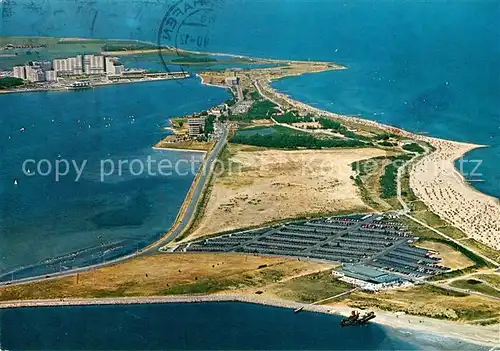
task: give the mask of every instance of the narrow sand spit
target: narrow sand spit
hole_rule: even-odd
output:
[[[312,113],[317,113],[343,120],[387,130],[414,139],[428,142],[435,147],[435,151],[419,160],[412,169],[410,175],[410,185],[416,194],[431,210],[442,218],[463,231],[467,236],[495,249],[500,250],[500,200],[482,193],[470,186],[454,166],[454,161],[460,158],[470,150],[484,146],[433,138],[411,133],[401,129],[395,128],[373,121],[355,117],[344,116],[318,109],[301,102],[293,100],[288,96],[278,92],[269,85],[269,81],[259,81],[260,87],[263,94],[275,102],[284,101],[298,109]]]

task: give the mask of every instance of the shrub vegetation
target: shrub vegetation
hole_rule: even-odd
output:
[[[24,85],[24,83],[23,79],[19,78],[11,77],[5,77],[0,79],[0,89],[6,89]]]
[[[310,134],[292,130],[290,128],[279,126],[274,126],[276,133],[268,134],[254,133],[250,134],[238,132],[230,140],[232,143],[274,148],[288,149],[307,148],[311,149],[332,148],[336,148],[340,147],[344,148],[365,147],[371,145],[367,143],[357,140],[330,138],[317,138]],[[245,129],[247,132],[249,129]]]

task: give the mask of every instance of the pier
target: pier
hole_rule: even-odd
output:
[[[347,295],[359,289],[360,288],[354,288],[349,290],[330,297],[316,301],[310,304],[306,305],[304,305],[294,310],[294,313],[297,313],[301,311],[307,306],[312,306],[320,304],[326,301],[333,300],[333,299]]]

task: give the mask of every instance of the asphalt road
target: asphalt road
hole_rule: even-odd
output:
[[[195,187],[187,208],[184,212],[177,226],[167,237],[163,238],[152,245],[148,250],[153,250],[169,243],[179,237],[188,227],[196,212],[196,208],[199,200],[202,194],[206,184],[213,170],[214,164],[227,141],[228,130],[224,127],[222,136],[213,149],[207,157],[201,169],[198,182]]]
[[[94,269],[126,261],[139,256],[143,256],[157,251],[161,247],[171,242],[180,236],[188,227],[196,212],[196,208],[203,191],[213,169],[215,162],[227,141],[228,131],[224,127],[222,136],[212,150],[207,156],[200,170],[198,182],[192,190],[192,194],[187,207],[175,225],[174,229],[170,231],[168,235],[136,253],[124,256],[99,264],[77,268],[45,275],[23,278],[0,283],[0,286],[12,285],[47,280],[73,275],[79,273],[90,271]]]

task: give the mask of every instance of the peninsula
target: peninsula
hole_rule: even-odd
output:
[[[232,55],[237,60],[265,65],[260,67],[203,70],[197,74],[203,83],[227,89],[233,94],[230,100],[194,115],[172,118],[170,127],[176,132],[156,144],[158,148],[196,149],[206,151],[204,169],[210,172],[196,178],[174,225],[162,239],[130,256],[90,268],[72,270],[26,280],[5,282],[0,291],[0,307],[110,303],[233,300],[275,304],[296,308],[301,306],[323,312],[348,314],[350,308],[376,309],[384,323],[444,334],[453,329],[454,336],[485,345],[497,345],[500,319],[500,205],[497,200],[473,190],[454,168],[454,161],[466,152],[480,146],[428,137],[360,118],[345,116],[322,110],[295,100],[271,87],[272,81],[286,77],[347,69],[330,62],[271,60]],[[148,55],[150,48],[136,51],[132,54]],[[186,66],[202,63],[184,60]]]

